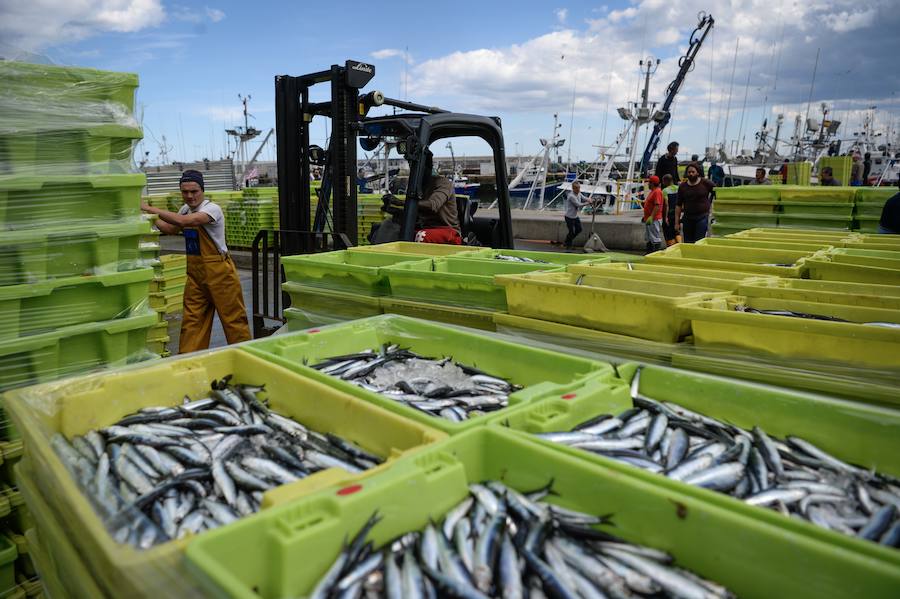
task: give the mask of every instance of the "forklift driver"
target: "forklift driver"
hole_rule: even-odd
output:
[[[453,185],[450,180],[434,172],[432,153],[426,149],[425,154],[423,189],[422,197],[418,202],[418,218],[415,242],[457,245],[462,245],[456,201]]]

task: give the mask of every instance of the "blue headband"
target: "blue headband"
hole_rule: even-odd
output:
[[[203,175],[199,171],[193,170],[187,170],[183,172],[179,184],[186,182],[195,182],[200,186],[201,190],[205,190]]]

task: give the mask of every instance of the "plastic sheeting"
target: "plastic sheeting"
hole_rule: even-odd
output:
[[[147,257],[146,237],[154,230],[140,215],[140,195],[147,178],[132,167],[132,145],[143,136],[133,112],[137,75],[60,66],[0,61],[0,390],[48,380],[94,368],[146,358],[146,330],[155,323],[155,314],[149,307],[148,296],[153,264]]]

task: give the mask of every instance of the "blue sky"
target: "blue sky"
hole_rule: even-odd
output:
[[[318,3],[138,0],[35,0],[29,3],[0,0],[0,56],[36,56],[59,63],[137,72],[141,81],[138,97],[145,125],[144,149],[157,161],[162,135],[167,138],[170,159],[216,158],[224,152],[224,128],[239,122],[239,94],[251,94],[252,123],[263,131],[274,125],[273,78],[276,74],[303,74],[351,58],[375,63],[378,74],[370,87],[392,96],[403,96],[402,74],[407,73],[410,99],[463,112],[501,115],[509,154],[536,152],[539,139],[550,134],[554,112],[560,113],[563,137],[568,138],[573,91],[576,99],[571,151],[574,158],[592,160],[605,128],[605,142],[610,144],[621,126],[614,108],[636,95],[638,58],[651,54],[663,60],[651,86],[651,99],[661,100],[701,9],[712,12],[718,24],[677,102],[669,138],[681,140],[684,153],[701,152],[709,143],[740,137],[748,148],[764,115],[784,113],[791,128],[794,115],[804,113],[817,49],[821,52],[812,102],[827,101],[837,117],[858,124],[866,106],[877,104],[883,129],[898,126],[900,84],[894,58],[900,53],[899,18],[890,0],[861,3],[844,0],[794,1],[747,0],[738,4],[725,0],[582,2],[452,2]],[[482,153],[484,147],[462,143],[457,153]],[[735,43],[739,54],[731,85]],[[731,88],[731,120],[725,117]],[[316,129],[324,142],[324,126]]]

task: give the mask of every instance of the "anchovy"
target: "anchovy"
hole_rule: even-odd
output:
[[[145,407],[102,429],[90,431],[69,440],[59,434],[51,438],[51,446],[87,496],[116,542],[127,543],[142,549],[220,526],[260,510],[264,492],[328,468],[342,468],[351,472],[361,472],[382,463],[382,458],[328,431],[317,432],[268,408],[264,385],[234,385],[228,376],[213,382],[208,396],[196,399],[186,398],[175,406]]]
[[[729,599],[734,596],[724,587],[674,565],[671,555],[652,548],[632,544],[606,534],[600,543],[582,535],[586,530],[574,525],[605,522],[606,518],[544,503],[542,498],[517,491],[496,480],[470,485],[470,494],[447,513],[443,523],[429,523],[422,534],[406,534],[373,548],[373,553],[363,553],[354,558],[352,550],[344,549],[314,588],[311,597],[339,596],[365,574],[373,584],[366,584],[367,597],[426,597],[429,586],[433,586],[434,596],[470,598],[500,597],[510,599],[551,597],[600,599],[606,597],[628,599],[639,596],[693,597],[707,599]],[[363,543],[368,532],[365,528],[354,536],[354,544]],[[455,543],[451,544],[437,528],[452,532]],[[476,546],[470,560],[465,555],[473,540]],[[516,510],[506,500],[514,496],[520,504]],[[526,502],[540,503],[540,507],[524,507]],[[545,514],[543,518],[534,518],[535,513]],[[495,500],[484,499],[488,492]]]
[[[632,378],[630,390],[634,407],[616,416],[601,414],[570,429],[537,433],[542,440],[585,450],[688,484],[728,494],[751,505],[775,510],[785,515],[798,517],[830,529],[878,542],[900,521],[900,480],[847,463],[805,440],[794,436],[777,439],[758,426],[746,430],[673,403],[647,397],[640,393],[640,367]]]
[[[486,411],[501,409],[508,405],[510,395],[521,388],[502,378],[485,373],[475,367],[455,362],[449,358],[433,358],[422,356],[397,346],[384,346],[378,350],[371,350],[349,356],[338,356],[326,359],[311,366],[323,373],[340,378],[371,392],[378,393],[393,400],[431,415],[456,422],[479,416]]]

